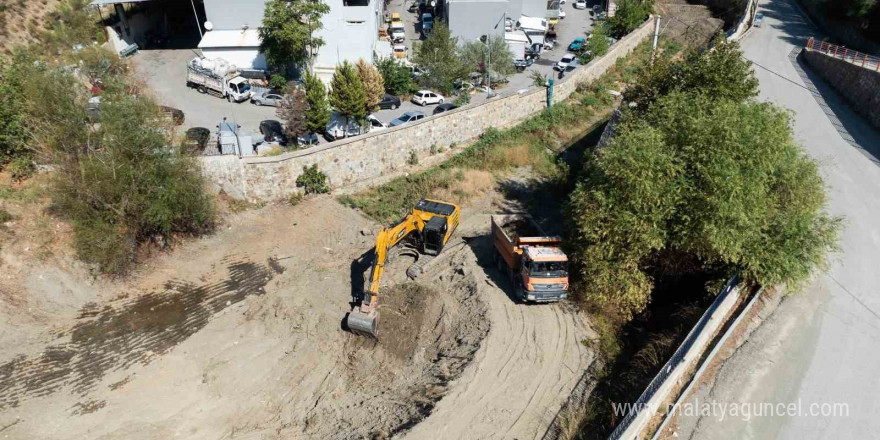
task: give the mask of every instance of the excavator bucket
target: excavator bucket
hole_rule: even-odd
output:
[[[378,338],[378,319],[379,315],[377,311],[373,311],[369,313],[364,313],[356,310],[349,313],[346,323],[349,330],[356,334],[364,336],[369,336],[374,338]]]

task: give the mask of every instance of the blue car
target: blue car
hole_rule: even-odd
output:
[[[572,41],[568,47],[568,50],[574,52],[582,50],[586,45],[586,39],[583,37],[577,37]]]

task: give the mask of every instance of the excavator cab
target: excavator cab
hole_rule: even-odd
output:
[[[378,337],[378,291],[389,251],[398,244],[408,239],[418,245],[417,248],[425,255],[438,255],[449,240],[460,222],[460,208],[453,204],[433,200],[423,199],[417,203],[411,212],[401,220],[381,231],[377,237],[373,262],[369,280],[359,307],[349,313],[346,318],[345,325],[352,332],[365,336]]]
[[[422,233],[423,247],[422,252],[427,255],[437,255],[442,249],[445,243],[445,239],[447,230],[447,219],[444,217],[437,216],[432,218],[426,223]]]

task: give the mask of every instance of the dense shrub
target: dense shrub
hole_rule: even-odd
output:
[[[310,166],[303,166],[303,172],[296,180],[296,185],[302,188],[306,194],[313,194],[328,193],[330,189],[327,183],[327,176],[319,170],[317,164]]]
[[[68,71],[46,67],[31,68],[24,86],[28,131],[34,134],[33,143],[43,160],[54,165],[52,199],[54,212],[70,221],[74,225],[76,250],[80,258],[96,265],[102,272],[123,273],[133,261],[137,244],[159,236],[166,241],[178,233],[201,233],[212,229],[214,211],[211,197],[205,191],[205,184],[194,158],[183,155],[170,147],[160,110],[147,98],[123,93],[117,77],[110,77],[102,99],[100,125],[87,124],[86,99],[78,82]]]

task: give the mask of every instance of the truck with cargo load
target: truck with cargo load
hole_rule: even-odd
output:
[[[491,229],[495,250],[494,255],[497,266],[501,272],[506,273],[512,281],[516,298],[525,302],[555,302],[567,298],[569,293],[568,258],[561,248],[562,237],[547,235],[530,216],[523,214],[491,215]]]
[[[223,60],[218,59],[214,60],[195,58],[187,64],[187,74],[186,81],[188,87],[195,88],[202,93],[209,93],[232,102],[242,102],[251,98],[253,93],[250,83],[247,79],[240,75],[237,69]]]

